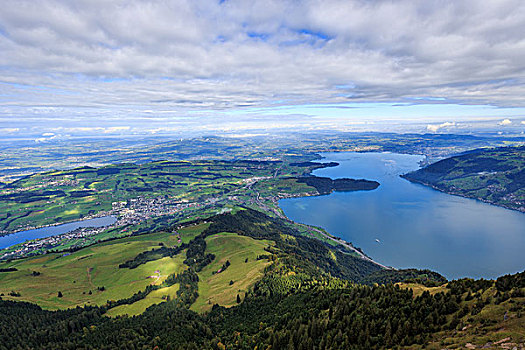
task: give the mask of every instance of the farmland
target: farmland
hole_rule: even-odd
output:
[[[243,195],[243,189],[260,179],[274,177],[278,171],[280,176],[300,176],[310,168],[296,167],[280,162],[237,161],[233,162],[218,161],[173,162],[162,161],[140,165],[130,164],[115,165],[99,168],[83,167],[66,171],[56,171],[32,175],[12,183],[0,190],[0,227],[0,232],[4,233],[91,217],[111,214],[134,217],[137,212],[141,212],[145,218],[173,213],[188,208],[199,206],[206,202],[215,202],[228,196]],[[137,224],[136,220],[130,219],[128,223]]]
[[[523,138],[495,137],[480,137],[456,135],[450,135],[378,133],[374,134],[367,133],[337,132],[328,134],[322,133],[290,133],[269,136],[237,137],[204,136],[184,139],[162,138],[146,138],[138,140],[134,138],[114,139],[97,138],[86,140],[70,140],[66,143],[62,142],[36,145],[32,142],[5,143],[0,146],[0,182],[9,183],[24,176],[55,170],[73,169],[83,166],[100,167],[113,164],[132,163],[143,164],[154,161],[163,160],[179,161],[184,160],[237,160],[241,159],[262,160],[277,160],[293,162],[307,161],[318,158],[318,152],[347,151],[384,151],[427,155],[430,162],[471,149],[490,146],[500,146],[516,144],[525,140]]]
[[[0,236],[21,230],[78,220],[112,215],[117,221],[104,228],[87,228],[62,235],[44,238],[15,245],[2,250],[0,256],[3,260],[37,255],[45,253],[71,251],[103,241],[127,236],[159,231],[188,222],[197,221],[215,214],[234,210],[237,205],[264,211],[273,216],[284,218],[277,201],[282,198],[318,195],[333,190],[372,190],[379,184],[365,181],[346,180],[351,186],[347,188],[336,188],[330,183],[320,187],[317,180],[327,180],[315,177],[308,177],[308,182],[301,179],[315,169],[338,165],[330,163],[268,161],[159,161],[145,164],[120,164],[100,168],[82,167],[76,169],[35,174],[16,181],[0,189],[0,220]],[[322,231],[302,228],[305,233],[324,239]]]

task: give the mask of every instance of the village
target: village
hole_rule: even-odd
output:
[[[203,208],[219,201],[214,197],[207,198],[199,202],[189,202],[186,200],[176,200],[164,197],[160,197],[148,198],[140,195],[139,197],[112,203],[112,210],[98,213],[97,215],[88,218],[113,216],[116,220],[113,224],[101,227],[81,227],[69,232],[58,235],[28,241],[15,246],[11,249],[8,248],[4,254],[0,255],[0,260],[5,260],[21,258],[55,250],[58,248],[63,247],[65,243],[92,238],[107,231],[122,228],[120,232],[123,237],[128,231],[129,227],[135,226],[145,222],[150,219],[177,214],[188,215],[192,212]],[[85,246],[85,242],[77,246]],[[23,232],[18,232],[15,234],[20,234]]]

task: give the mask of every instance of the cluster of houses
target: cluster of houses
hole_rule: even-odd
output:
[[[9,251],[0,256],[0,260],[4,260],[17,258],[30,256],[39,251],[46,250],[50,250],[61,244],[66,240],[70,240],[83,239],[87,237],[101,233],[109,227],[100,227],[96,228],[92,227],[82,227],[70,232],[55,236],[52,236],[35,240],[28,241],[19,245],[18,249],[11,251]]]
[[[89,227],[79,228],[73,231],[59,235],[28,241],[17,246],[17,249],[8,251],[3,254],[0,253],[0,260],[4,260],[30,256],[40,252],[52,250],[68,241],[83,239],[99,234],[107,230],[130,225],[136,225],[148,219],[165,215],[171,215],[187,209],[197,209],[216,202],[218,198],[209,198],[202,202],[196,203],[191,203],[185,200],[175,201],[171,199],[163,197],[148,198],[141,196],[140,197],[112,203],[112,210],[95,215],[97,216],[113,216],[117,218],[116,222],[108,226],[100,227]]]

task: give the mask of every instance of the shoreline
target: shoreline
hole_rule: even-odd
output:
[[[68,224],[81,222],[95,219],[99,218],[110,217],[115,217],[111,214],[107,213],[104,215],[100,215],[89,217],[83,217],[79,219],[68,221],[57,223],[55,223],[44,225],[34,227],[30,227],[16,231],[0,235],[0,239],[4,237],[6,237],[10,236],[29,231],[42,229],[46,228],[55,227]]]
[[[402,175],[398,175],[402,178],[412,183],[419,184],[426,187],[431,188],[442,193],[468,199],[471,199],[497,207],[525,214],[525,209],[521,210],[517,208],[508,206],[501,204],[496,203],[482,198],[469,196],[459,193],[445,190],[435,185],[422,181],[410,178],[411,177],[406,177],[407,173]]]
[[[316,227],[301,223],[298,223],[290,219],[285,216],[287,221],[291,223],[305,227],[305,226],[309,229],[316,231],[324,237],[331,240],[336,243],[358,254],[362,259],[370,262],[383,268],[387,270],[397,270],[396,268],[389,266],[384,265],[378,262],[371,258],[348,242],[339,237],[336,237],[324,232]]]
[[[273,212],[282,219],[287,221],[292,224],[301,226],[316,232],[325,238],[330,240],[359,255],[361,259],[368,261],[386,270],[397,270],[396,268],[382,264],[366,255],[365,253],[355,247],[350,243],[345,241],[343,238],[334,236],[327,232],[324,232],[322,226],[321,229],[307,224],[296,222],[288,218],[279,204],[279,200],[286,198],[278,198],[280,199],[274,202],[278,210],[270,210]],[[347,191],[339,191],[333,187],[329,193],[321,193],[315,186],[309,185],[317,190],[317,194],[309,194],[297,196],[293,196],[293,198],[298,198],[322,196],[330,195],[335,192],[349,192]],[[328,161],[330,162],[318,163],[322,165],[327,164],[326,166],[314,169],[307,175],[311,177],[322,178],[312,174],[316,170],[331,167],[337,167],[341,164],[334,161]],[[261,209],[265,210],[269,210],[267,206],[260,202],[260,198],[259,193],[257,193],[256,202]],[[376,183],[377,185],[373,190],[380,186],[380,182],[364,179],[360,179],[356,181],[365,181],[372,183]],[[318,153],[319,157],[313,160],[313,162],[327,158]],[[350,190],[353,191],[366,191],[371,189],[359,189],[357,190]],[[351,179],[345,178],[345,180],[357,180],[355,179]],[[334,180],[328,177],[329,179]]]

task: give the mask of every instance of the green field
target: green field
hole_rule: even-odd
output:
[[[255,188],[265,197],[274,196],[281,194],[293,195],[310,194],[315,194],[316,190],[312,187],[307,185],[304,183],[297,182],[297,180],[293,178],[279,178],[275,179],[268,179],[260,181],[257,183]]]
[[[207,311],[215,304],[228,307],[236,304],[237,293],[242,297],[243,295],[250,286],[263,276],[264,267],[269,264],[267,260],[257,260],[257,255],[268,254],[263,249],[274,243],[272,241],[262,240],[256,240],[252,238],[244,236],[240,236],[234,233],[219,233],[206,238],[207,248],[205,252],[215,254],[216,259],[199,273],[199,296],[196,302],[192,305],[191,309],[200,312]],[[231,264],[224,272],[212,274],[221,268],[228,260]],[[229,285],[232,280],[233,284]]]
[[[104,212],[119,216],[139,211],[150,217],[164,215],[171,211],[180,211],[186,203],[190,207],[203,204],[208,200],[216,201],[231,196],[244,196],[247,185],[247,179],[269,178],[279,173],[280,176],[297,176],[309,171],[308,167],[291,166],[287,163],[268,161],[181,161],[175,162],[160,161],[140,165],[132,164],[121,164],[108,166],[101,168],[83,167],[65,171],[56,171],[31,175],[8,185],[0,189],[0,235],[28,228],[66,222],[75,220]],[[124,203],[118,209],[114,206],[117,202]]]
[[[147,308],[153,305],[168,301],[168,295],[170,300],[176,299],[176,293],[179,289],[179,284],[175,284],[175,285],[168,287],[161,288],[150,293],[143,299],[131,304],[121,305],[113,308],[109,310],[106,314],[108,316],[113,317],[126,315],[131,316],[142,314]]]
[[[199,220],[242,206],[264,211],[273,216],[284,217],[277,203],[279,198],[319,194],[315,188],[298,182],[297,178],[323,165],[310,162],[290,163],[279,161],[201,161],[160,161],[144,164],[120,164],[97,168],[85,167],[64,171],[56,171],[32,175],[0,188],[0,236],[19,230],[66,222],[92,216],[111,215],[118,218],[118,222],[103,230],[54,239],[42,239],[32,243],[23,243],[1,250],[0,259],[23,258],[47,253],[75,250],[101,241],[162,230],[184,222]]]
[[[160,243],[169,246],[178,245],[178,237],[170,233],[162,232],[120,239],[94,245],[70,254],[49,254],[42,256],[8,262],[0,264],[0,268],[15,267],[18,271],[0,273],[0,292],[6,300],[20,300],[33,302],[47,309],[56,309],[73,307],[86,304],[93,305],[103,305],[108,300],[117,300],[129,297],[151,284],[161,284],[168,275],[182,271],[183,267],[184,254],[180,254],[172,258],[167,257],[144,264],[135,269],[119,269],[118,265],[133,258],[141,252],[159,248]],[[187,243],[206,228],[208,224],[200,224],[179,230],[182,242]],[[20,293],[20,297],[14,297],[7,295],[12,291]],[[33,276],[33,271],[40,272],[39,276]],[[59,290],[64,295],[60,298],[57,297]],[[104,291],[97,290],[104,286]],[[175,292],[172,287],[170,294]]]
[[[121,268],[117,265],[133,258],[142,252],[159,248],[159,243],[169,247],[179,245],[178,236],[166,232],[128,237],[94,245],[70,254],[52,254],[9,262],[0,264],[0,268],[15,268],[19,271],[0,273],[0,293],[4,299],[33,302],[46,309],[54,310],[86,305],[104,305],[109,300],[117,300],[127,298],[151,285],[161,285],[168,275],[182,272],[187,266],[182,262],[186,258],[184,252],[172,258],[165,257],[139,265],[136,269]],[[265,254],[264,248],[274,244],[272,241],[255,239],[233,233],[219,233],[206,238],[206,253],[212,253],[216,258],[199,273],[198,292],[199,296],[191,309],[201,312],[209,310],[213,304],[232,306],[236,304],[237,294],[243,295],[250,286],[263,276],[264,267],[268,265],[268,259],[257,260],[257,256]],[[175,285],[154,290],[143,299],[130,304],[120,305],[109,310],[107,316],[134,315],[142,313],[151,305],[165,302],[167,298],[174,299],[179,288],[179,283]],[[188,243],[210,225],[199,224],[186,227],[178,231],[182,243]],[[227,261],[231,263],[224,272],[213,274]],[[20,294],[20,296],[9,296],[12,291]],[[33,271],[41,273],[34,277]],[[58,297],[58,292],[62,293],[63,297]]]

